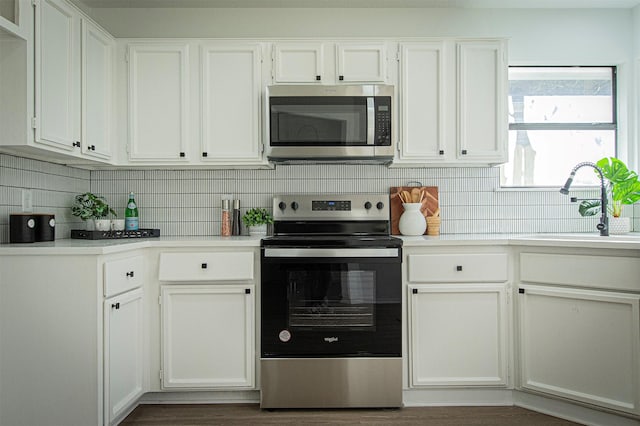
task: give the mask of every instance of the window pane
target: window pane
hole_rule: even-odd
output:
[[[615,130],[535,130],[509,130],[509,162],[502,167],[502,186],[554,186],[561,187],[565,182],[572,168],[578,163],[584,161],[595,162],[604,157],[615,156]],[[586,168],[576,174],[573,185],[599,185],[599,180],[592,169]]]
[[[616,156],[616,100],[615,67],[586,67],[569,66],[565,67],[509,67],[509,162],[501,166],[502,186],[543,186],[558,187],[564,184],[569,173],[576,164],[586,161],[596,162],[604,156]],[[573,182],[577,185],[598,185],[596,173],[580,171]]]
[[[510,103],[509,123],[610,123],[614,122],[613,111],[613,68],[607,67],[511,67],[509,71]]]

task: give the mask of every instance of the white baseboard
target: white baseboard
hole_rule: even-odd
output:
[[[431,406],[513,406],[512,390],[506,389],[491,389],[479,388],[477,389],[412,389],[403,391],[403,398],[404,406],[408,407]]]
[[[150,392],[143,395],[139,401],[140,404],[200,404],[233,403],[260,403],[260,391],[256,390],[247,390],[245,391],[196,391],[174,392]]]
[[[592,426],[640,426],[640,420],[622,416],[602,411],[560,400],[553,399],[525,392],[513,390],[514,405],[560,418],[582,424]]]

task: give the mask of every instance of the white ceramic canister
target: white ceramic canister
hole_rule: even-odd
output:
[[[422,203],[403,203],[404,212],[402,214],[399,221],[399,229],[402,235],[414,236],[423,235],[426,229],[426,222],[425,218],[420,210]]]

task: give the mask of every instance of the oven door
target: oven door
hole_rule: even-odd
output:
[[[261,293],[261,352],[263,358],[332,356],[337,357],[401,357],[401,257],[399,248],[262,248]]]

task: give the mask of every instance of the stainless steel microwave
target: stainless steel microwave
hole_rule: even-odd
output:
[[[268,160],[275,162],[363,162],[386,163],[392,160],[395,147],[393,132],[394,87],[389,85],[366,85],[274,85],[266,88],[267,110]]]

